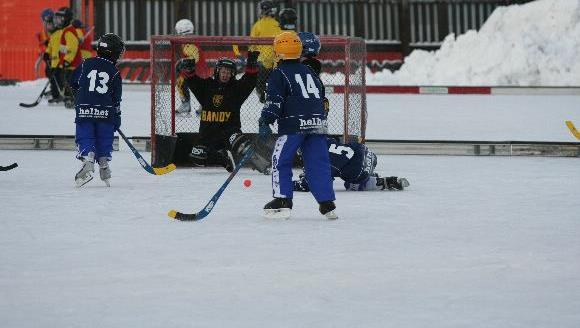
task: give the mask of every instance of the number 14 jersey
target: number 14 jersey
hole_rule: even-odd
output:
[[[268,80],[266,104],[261,114],[271,122],[278,120],[278,131],[279,135],[294,134],[327,134],[327,121],[323,103],[325,92],[322,83],[316,74],[307,66],[302,64],[296,60],[285,60],[275,69],[271,72]]]

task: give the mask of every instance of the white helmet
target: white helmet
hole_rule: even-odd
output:
[[[182,19],[178,21],[177,21],[175,25],[175,34],[178,35],[189,35],[194,34],[195,31],[194,26],[191,20],[187,19]]]

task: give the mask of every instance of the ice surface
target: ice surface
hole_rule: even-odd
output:
[[[165,215],[168,210],[196,211],[202,208],[227,175],[222,169],[179,169],[170,174],[157,177],[145,173],[128,151],[114,153],[112,188],[107,188],[97,178],[81,189],[75,189],[73,179],[78,163],[68,151],[0,151],[1,162],[18,161],[19,168],[0,174],[0,292],[0,318],[4,327],[543,327],[577,327],[580,322],[580,237],[580,206],[577,193],[580,177],[577,158],[560,158],[380,156],[378,172],[408,177],[412,186],[403,192],[337,192],[339,221],[328,221],[317,213],[317,205],[309,194],[296,194],[293,219],[273,222],[260,217],[260,208],[270,199],[270,178],[245,169],[240,172],[213,211],[203,222],[187,223],[172,221]],[[251,188],[242,187],[244,177],[254,180]]]
[[[166,216],[170,209],[188,212],[199,211],[228,176],[223,169],[179,169],[165,176],[151,176],[143,170],[125,146],[113,154],[111,189],[97,178],[81,189],[74,188],[74,175],[79,165],[72,151],[0,151],[0,166],[18,162],[19,168],[0,173],[0,326],[5,327],[432,327],[546,327],[575,328],[580,326],[580,201],[577,193],[580,182],[579,158],[379,156],[378,173],[407,177],[412,185],[404,192],[344,192],[336,181],[339,221],[328,221],[317,212],[317,205],[310,194],[295,194],[293,218],[281,222],[261,218],[261,208],[270,198],[270,178],[243,168],[210,214],[204,221],[188,223],[173,221]],[[372,139],[574,141],[564,125],[564,120],[580,121],[578,96],[453,96],[369,95],[367,136]],[[49,107],[44,103],[33,109],[18,109],[18,102],[32,102],[46,81],[39,80],[14,87],[0,87],[0,134],[74,134],[74,112],[60,107]],[[123,129],[128,136],[148,136],[150,128],[148,87],[124,86]],[[562,15],[542,23],[542,31],[533,28],[524,41],[508,38],[509,32],[526,20],[508,10],[495,13],[481,33],[506,32],[505,42],[515,42],[511,59],[521,58],[534,67],[521,47],[552,31],[549,25],[561,21]],[[576,82],[579,74],[568,80],[553,73],[558,69],[560,54],[577,60],[577,40],[565,39],[578,33],[577,27],[554,36],[554,48],[547,44],[548,74],[528,75],[521,81]],[[542,1],[532,4],[542,10],[551,8],[573,10],[577,1]],[[476,35],[470,34],[444,44],[448,49],[473,44]],[[459,80],[470,84],[486,69],[476,64],[472,80]],[[433,71],[447,79],[455,71],[437,67]],[[509,17],[508,29],[500,29],[500,17]],[[567,23],[577,22],[578,10],[566,19]],[[489,81],[500,81],[499,76],[488,70]],[[251,188],[241,186],[245,178],[253,179]]]

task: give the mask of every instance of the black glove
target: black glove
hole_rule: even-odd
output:
[[[177,62],[176,66],[176,70],[178,74],[182,74],[188,77],[192,76],[195,72],[195,69],[196,63],[195,59],[189,58],[182,58]]]
[[[119,112],[115,114],[114,123],[115,130],[118,130],[121,126],[121,112]]]
[[[257,60],[260,53],[259,51],[248,51],[247,64],[248,67],[257,67],[258,65],[258,64]]]
[[[45,52],[44,54],[43,52],[43,59],[45,62],[49,62],[50,60],[50,56],[49,54]]]
[[[271,135],[272,133],[272,131],[268,122],[262,117],[259,120],[259,139],[263,141],[265,141],[267,137]]]

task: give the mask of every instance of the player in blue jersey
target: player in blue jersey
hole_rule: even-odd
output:
[[[319,37],[314,34],[310,32],[299,32],[298,35],[302,43],[303,47],[302,54],[301,53],[302,58],[301,60],[302,64],[309,66],[319,77],[322,69],[322,65],[320,61],[316,58],[320,53],[321,45]],[[328,98],[324,97],[323,102],[326,113],[328,113],[329,109],[329,102]],[[324,89],[324,86],[321,87]]]
[[[399,178],[394,176],[388,177],[380,177],[374,170],[377,164],[377,156],[363,144],[357,142],[341,143],[333,138],[327,138],[327,149],[329,153],[332,176],[344,180],[344,185],[347,190],[357,191],[376,190],[402,190],[410,185],[406,178]],[[310,191],[309,183],[305,175],[301,174],[298,181],[294,181],[294,191]]]
[[[294,158],[298,150],[302,152],[306,175],[309,182],[311,191],[319,205],[319,212],[331,220],[339,218],[334,211],[336,207],[334,203],[335,197],[333,189],[326,141],[327,127],[326,115],[323,107],[324,91],[321,82],[316,73],[307,66],[300,63],[302,44],[295,32],[283,32],[274,38],[274,52],[279,60],[278,67],[271,72],[268,81],[266,102],[260,117],[260,135],[263,139],[271,132],[270,125],[277,121],[279,137],[276,142],[272,156],[272,183],[274,199],[264,206],[264,216],[272,218],[289,218],[292,206],[293,189],[292,174],[292,167]]]
[[[100,178],[110,187],[111,170],[109,166],[113,145],[114,132],[121,126],[121,112],[120,107],[122,92],[122,81],[118,70],[115,65],[117,61],[123,53],[125,48],[123,41],[115,34],[109,33],[102,36],[97,43],[97,57],[86,59],[80,66],[76,68],[71,78],[70,84],[75,93],[76,129],[77,158],[83,162],[81,168],[75,176],[76,187],[80,187],[93,179],[94,165],[96,159],[99,165]]]

